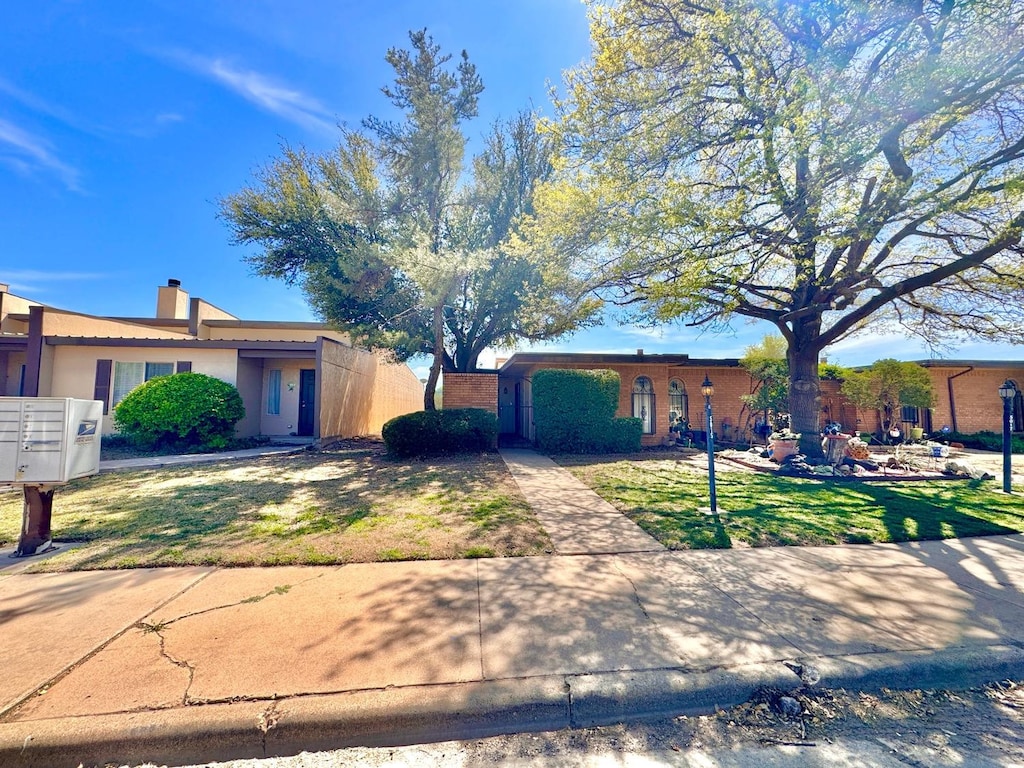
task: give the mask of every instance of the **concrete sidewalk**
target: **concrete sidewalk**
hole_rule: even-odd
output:
[[[791,689],[800,683],[781,661],[801,659],[819,668],[822,686],[856,688],[962,685],[1024,675],[1024,535],[895,545],[679,552],[632,550],[638,539],[624,536],[622,552],[515,559],[414,562],[312,568],[172,569],[56,574],[15,573],[0,578],[0,711],[0,765],[49,766],[135,762],[180,763],[281,754],[338,746],[394,744],[596,724],[673,713],[706,711],[746,700],[759,684]],[[547,495],[548,524],[558,529],[553,468],[515,453],[507,458],[529,498],[532,478]],[[569,533],[581,530],[586,500],[566,481]],[[599,513],[594,526],[613,525]]]
[[[272,445],[261,447],[211,453],[163,455],[126,459],[104,460],[99,463],[100,473],[141,469],[154,469],[163,467],[217,462],[231,460],[258,458],[268,456],[296,454],[304,451],[309,447],[305,445]]]

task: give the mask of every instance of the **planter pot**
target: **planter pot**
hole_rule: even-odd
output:
[[[768,451],[770,459],[780,464],[785,458],[798,452],[798,441],[794,440],[777,440],[770,443]]]
[[[923,439],[924,432],[923,428],[915,427],[911,427],[909,430],[909,435],[911,440],[919,440]]]

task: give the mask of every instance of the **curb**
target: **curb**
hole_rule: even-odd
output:
[[[99,765],[149,762],[174,764],[293,755],[302,752],[357,746],[390,746],[483,737],[509,733],[578,728],[682,715],[706,714],[747,701],[759,686],[791,690],[797,687],[797,677],[778,661],[702,671],[673,668],[627,672],[603,672],[296,696],[267,701],[243,701],[140,712],[7,723],[0,724],[0,764],[19,767]],[[949,649],[892,652],[803,659],[819,668],[822,687],[867,691],[883,688],[965,688],[1024,675],[1024,648],[1007,644]]]

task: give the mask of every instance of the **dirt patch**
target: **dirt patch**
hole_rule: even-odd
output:
[[[803,688],[787,692],[773,689],[761,689],[746,703],[710,716],[677,718],[674,722],[684,746],[729,746],[742,743],[813,745],[842,738],[893,738],[938,749],[946,747],[969,751],[981,744],[996,750],[1011,747],[1019,754],[1024,723],[1024,688],[1015,680],[962,691],[936,690],[882,690],[876,693],[850,692],[842,690]],[[786,707],[785,697],[795,702],[796,709]],[[1007,739],[1006,734],[1015,734],[1014,739]]]

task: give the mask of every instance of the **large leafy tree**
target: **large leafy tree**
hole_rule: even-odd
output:
[[[714,328],[739,315],[773,324],[786,340],[793,428],[805,435],[801,449],[818,456],[819,353],[854,332],[897,324],[935,344],[944,333],[1024,340],[1024,272],[1021,268],[1024,177],[1024,5],[1017,0],[632,0],[608,3],[591,0],[593,59],[569,73],[559,121],[548,126],[563,147],[562,174],[542,195],[533,237],[563,259],[654,321],[678,320]]]
[[[464,51],[455,67],[424,30],[410,33],[412,50],[390,49],[385,57],[396,73],[394,84],[381,90],[401,113],[399,121],[368,117],[360,130],[343,129],[336,150],[324,156],[289,147],[257,175],[253,183],[221,201],[221,215],[232,229],[235,241],[261,247],[249,260],[259,273],[299,283],[317,314],[351,333],[356,342],[393,351],[400,360],[422,352],[433,356],[423,406],[431,410],[440,371],[472,371],[483,348],[521,338],[552,338],[591,321],[600,302],[575,299],[565,274],[548,269],[528,251],[509,251],[520,217],[531,212],[534,187],[551,173],[552,140],[535,132],[533,115],[524,112],[493,126],[466,179],[464,124],[477,115],[477,99],[484,86]]]

